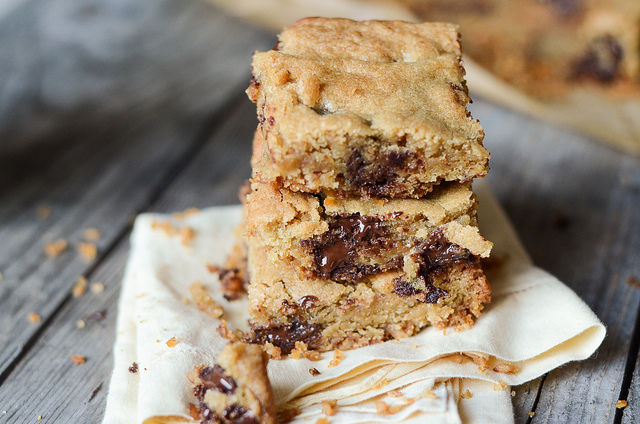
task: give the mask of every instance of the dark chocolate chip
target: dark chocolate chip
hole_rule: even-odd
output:
[[[313,307],[319,302],[319,298],[316,296],[312,295],[308,295],[303,297],[298,300],[298,304],[301,308],[306,309],[312,308]]]
[[[282,354],[289,354],[295,347],[295,341],[301,341],[307,344],[310,349],[315,349],[317,344],[320,340],[322,327],[320,324],[311,324],[295,320],[289,324],[281,326],[276,326],[257,328],[253,329],[253,336],[249,341],[253,343],[259,343],[261,344],[270,343],[280,348]]]
[[[582,57],[574,63],[573,72],[576,78],[583,77],[592,78],[604,82],[612,82],[619,73],[619,68],[623,58],[624,54],[623,48],[616,38],[611,35],[606,35],[592,40],[587,50]]]
[[[135,362],[133,362],[131,366],[128,369],[129,372],[132,373],[137,373],[138,371],[138,364]]]
[[[317,376],[321,374],[321,372],[315,368],[311,368],[310,367],[309,372],[312,376]]]
[[[234,379],[226,374],[223,368],[216,364],[212,367],[207,367],[200,371],[199,376],[202,381],[202,385],[207,389],[214,389],[226,394],[233,394],[237,387],[237,385]]]
[[[252,411],[235,403],[226,408],[223,412],[223,418],[229,422],[233,424],[259,424],[258,420]]]

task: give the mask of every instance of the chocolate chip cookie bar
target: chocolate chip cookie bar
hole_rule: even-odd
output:
[[[441,181],[467,182],[487,174],[489,154],[482,144],[484,133],[478,121],[472,118],[466,107],[469,102],[462,64],[457,26],[437,23],[414,24],[396,21],[354,21],[343,19],[308,18],[299,21],[280,35],[278,43],[273,50],[255,54],[252,62],[253,78],[247,94],[257,105],[260,132],[264,140],[261,159],[265,180],[278,180],[281,185],[292,190],[313,193],[333,193],[338,196],[387,197],[422,197]]]
[[[250,284],[248,289],[250,322],[254,333],[253,340],[263,343],[270,342],[287,354],[298,340],[317,350],[347,349],[395,338],[410,336],[426,325],[469,327],[490,298],[490,289],[480,266],[480,258],[488,256],[492,245],[478,233],[476,222],[476,200],[468,184],[449,183],[440,185],[424,199],[369,199],[330,197],[290,191],[273,184],[254,182],[252,191],[247,198],[247,232]]]
[[[194,386],[193,392],[198,401],[197,409],[203,424],[276,424],[277,422],[273,396],[267,373],[267,368],[268,357],[261,346],[237,342],[231,342],[223,349],[215,365],[198,367],[189,376]]]

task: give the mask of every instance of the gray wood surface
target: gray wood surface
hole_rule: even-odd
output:
[[[0,157],[0,385],[0,423],[43,422],[101,422],[111,370],[117,299],[128,250],[128,237],[133,216],[142,211],[171,211],[237,202],[237,188],[249,175],[250,139],[256,124],[254,107],[242,92],[248,83],[250,52],[271,47],[274,37],[233,21],[203,3],[183,1],[134,2],[63,1],[27,0],[0,22],[0,58],[17,58],[0,64],[0,93]],[[607,339],[592,359],[560,368],[522,387],[515,387],[514,409],[517,423],[640,422],[640,390],[638,358],[640,288],[626,281],[640,276],[640,161],[594,142],[475,99],[473,112],[487,130],[486,146],[492,151],[490,184],[512,220],[535,263],[553,273],[577,292],[602,319],[608,328]],[[81,260],[74,247],[88,226],[102,230],[98,258],[88,263]],[[105,284],[105,292],[73,298],[70,289],[80,275]],[[60,236],[70,240],[70,249],[54,260],[43,255],[43,244]],[[77,329],[76,321],[105,310],[105,320],[87,319],[85,329]],[[41,221],[36,212],[39,204],[51,205],[52,215]],[[76,30],[41,29],[48,15],[50,26],[76,25]],[[68,62],[58,64],[54,50],[68,49]],[[79,367],[71,361],[70,354],[86,355],[87,362]],[[615,401],[628,395],[629,408],[616,411]],[[31,311],[41,314],[42,322],[30,323],[26,317]],[[94,86],[92,90],[73,88],[75,81]],[[90,27],[92,36],[79,36]],[[535,411],[533,420],[525,413]]]

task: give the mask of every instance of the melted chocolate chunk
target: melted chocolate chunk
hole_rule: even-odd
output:
[[[222,424],[222,421],[220,417],[203,402],[201,401],[199,406],[203,419],[200,424]]]
[[[295,320],[288,325],[257,328],[252,329],[254,333],[249,342],[262,344],[269,343],[280,348],[282,354],[289,354],[295,347],[295,341],[301,341],[307,344],[310,349],[315,349],[320,340],[322,327],[320,324],[311,324]]]
[[[619,42],[611,35],[607,35],[592,40],[585,54],[574,63],[574,77],[578,78],[583,77],[591,78],[604,82],[611,82],[618,75],[620,65],[624,55],[623,49]]]
[[[394,293],[402,297],[420,295],[424,298],[420,299],[426,303],[437,303],[440,298],[449,297],[447,291],[433,285],[434,276],[441,273],[445,272],[448,267],[462,262],[466,262],[473,266],[477,266],[480,260],[468,250],[448,241],[442,230],[438,229],[431,234],[428,241],[418,247],[419,252],[415,258],[419,265],[418,277],[420,288],[400,278],[394,279]]]
[[[410,153],[393,151],[380,155],[372,162],[366,160],[358,150],[353,150],[350,155],[347,164],[346,180],[353,190],[361,193],[365,196],[372,197],[393,197],[404,190],[395,186],[399,170],[409,173],[415,169],[416,154]]]
[[[205,390],[212,389],[217,390],[228,395],[234,393],[237,387],[235,380],[226,374],[223,368],[216,364],[212,367],[206,367],[200,371],[199,375]]]
[[[402,263],[397,258],[384,265],[379,266],[359,264],[354,263],[358,256],[366,253],[367,249],[373,249],[378,250],[387,246],[389,242],[387,238],[388,234],[380,219],[369,217],[364,217],[358,213],[337,215],[329,225],[329,230],[317,239],[303,241],[302,244],[312,250],[316,267],[315,273],[319,277],[345,283],[354,283],[366,276],[401,267]]]
[[[229,422],[233,424],[260,424],[257,418],[252,411],[235,403],[226,408],[223,412],[223,418]]]
[[[298,304],[301,308],[306,309],[312,308],[313,307],[319,302],[319,298],[316,296],[312,295],[308,295],[303,297],[298,300]]]

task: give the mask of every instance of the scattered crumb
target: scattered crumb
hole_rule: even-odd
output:
[[[97,255],[97,248],[95,244],[86,242],[82,242],[77,245],[77,250],[80,255],[85,262],[89,262],[95,259]]]
[[[179,343],[178,339],[174,336],[173,335],[166,343],[166,345],[171,348],[175,347]]]
[[[471,358],[476,365],[478,365],[478,369],[483,373],[489,368],[490,364],[487,358],[486,358],[482,356],[470,353],[465,353],[465,355]]]
[[[420,394],[419,398],[436,399],[437,397],[437,396],[431,389],[427,388]]]
[[[499,382],[493,385],[493,390],[496,391],[500,391],[504,390],[507,386],[506,382],[502,381],[504,380],[499,380]]]
[[[335,407],[338,401],[334,400],[324,400],[326,401],[322,401],[322,413],[323,413],[327,416],[333,416],[335,413]]]
[[[42,416],[38,416],[38,419],[36,420],[41,421],[42,420]]]
[[[418,347],[418,345],[417,344],[413,344],[409,347],[411,347],[411,349],[417,349]]]
[[[84,276],[80,276],[77,280],[72,290],[72,294],[74,298],[82,297],[85,293],[87,285],[87,280]]]
[[[76,364],[84,364],[86,361],[84,356],[82,355],[72,354],[71,357],[72,361]]]
[[[317,351],[313,350],[309,351],[305,351],[303,355],[305,358],[311,361],[318,361],[322,359],[322,358],[321,354]]]
[[[461,393],[460,395],[462,399],[469,399],[473,397],[473,394],[467,389],[466,391]]]
[[[205,287],[201,282],[197,281],[189,286],[189,290],[191,294],[193,301],[198,309],[213,318],[217,319],[221,317],[224,312],[222,307],[210,296]]]
[[[202,420],[201,419],[200,413],[199,409],[194,405],[195,404],[189,403],[189,414],[193,420],[198,421]]]
[[[326,417],[322,417],[318,419],[315,424],[328,424],[328,421]]]
[[[319,370],[316,368],[310,368],[309,371],[310,374],[315,377],[321,374]]]
[[[78,329],[82,329],[85,328],[86,324],[87,323],[83,320],[79,320],[76,322],[76,326]]]
[[[195,231],[190,227],[186,226],[182,228],[181,228],[178,233],[181,239],[181,244],[184,246],[190,246],[192,241],[195,236]]]
[[[190,302],[186,297],[182,297],[181,300],[182,303],[186,305],[189,305],[190,303]]]
[[[621,409],[625,408],[628,404],[629,403],[625,400],[618,400],[615,405],[617,409]]]
[[[513,374],[517,373],[519,371],[517,367],[515,365],[507,363],[502,363],[504,364],[499,364],[494,367],[493,371],[498,373]]]
[[[221,269],[220,266],[213,264],[207,264],[206,266],[209,272],[212,273],[219,273]]]
[[[97,294],[103,293],[105,289],[104,284],[101,282],[95,282],[91,284],[90,289],[92,293]]]
[[[330,362],[328,366],[330,368],[337,366],[344,358],[344,355],[340,350],[336,350],[334,353],[334,357]]]
[[[228,329],[226,320],[220,320],[220,323],[217,329],[218,333],[224,338],[228,340],[237,340],[237,338],[235,334]]]
[[[34,312],[30,312],[28,316],[28,321],[31,323],[37,323],[41,321],[41,316],[38,314]]]
[[[389,407],[387,403],[381,400],[377,400],[375,403],[376,407],[376,410],[377,414],[382,415],[388,415],[391,413]]]
[[[265,343],[263,346],[265,351],[270,357],[271,359],[275,359],[277,360],[281,359],[281,349],[271,343]]]
[[[447,334],[447,329],[444,329],[443,331],[443,335],[446,336]]]
[[[640,279],[639,279],[634,276],[628,276],[626,280],[627,284],[633,287],[640,287]]]
[[[44,220],[48,218],[51,214],[52,210],[50,206],[45,204],[42,204],[37,207],[37,209],[36,213],[39,219]]]
[[[162,221],[154,220],[151,224],[152,229],[162,231],[167,237],[172,236],[177,233],[177,230],[170,221]]]
[[[139,368],[138,369],[138,364],[135,362],[133,362],[131,366],[128,369],[129,372],[132,373],[137,373]]]
[[[392,390],[387,393],[390,397],[398,398],[403,397],[403,393],[398,390]]]
[[[96,228],[88,228],[83,231],[83,235],[82,236],[84,240],[89,241],[97,241],[101,239],[102,235],[100,231]]]
[[[389,381],[385,378],[384,377],[381,381],[374,386],[374,389],[378,390],[387,385],[388,385]]]
[[[516,396],[516,391],[514,390],[511,391],[511,396],[514,397]]]
[[[66,250],[68,246],[67,240],[63,238],[60,238],[52,242],[46,244],[44,248],[46,255],[52,258],[54,258],[58,256]]]
[[[308,351],[308,345],[305,343],[301,341],[296,341],[295,344],[295,348],[290,352],[290,356],[294,359],[299,359],[303,357],[305,352]]]
[[[193,207],[192,208],[188,208],[181,212],[176,212],[171,215],[176,219],[181,220],[182,220],[188,217],[199,213],[201,211],[197,208]]]
[[[531,418],[533,418],[535,416],[535,412],[533,411],[529,411],[525,414]]]

